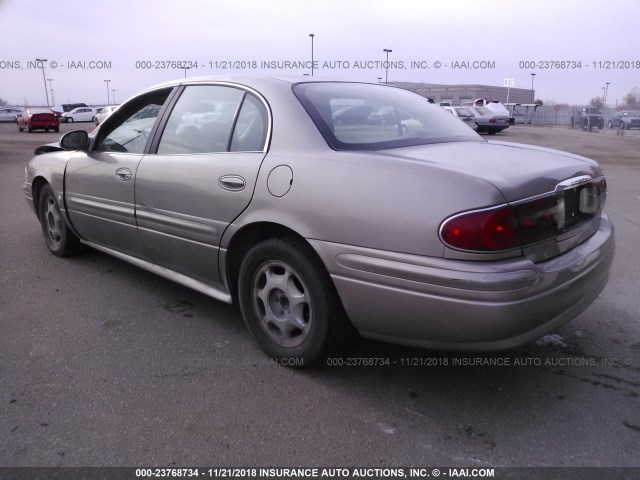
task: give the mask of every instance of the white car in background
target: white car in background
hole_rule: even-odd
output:
[[[475,116],[476,130],[479,133],[487,133],[492,135],[508,128],[510,124],[508,115],[497,113],[486,107],[466,107],[472,111]]]
[[[456,106],[442,106],[445,110],[457,117],[470,127],[475,130],[477,127],[475,119],[475,115],[470,107]]]
[[[96,114],[96,109],[89,107],[79,107],[67,112],[61,113],[61,121],[66,123],[81,122],[92,122]]]
[[[21,113],[24,109],[17,107],[2,107],[0,110],[0,122],[16,122],[17,115]]]
[[[119,105],[114,105],[116,106],[107,106],[103,107],[99,113],[95,114],[93,121],[95,125],[99,125],[100,124],[115,111],[118,109]]]

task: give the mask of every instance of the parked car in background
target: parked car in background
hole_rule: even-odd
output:
[[[640,113],[633,111],[627,111],[623,112],[618,112],[609,119],[608,124],[608,128],[620,128],[625,129],[640,128]]]
[[[492,112],[502,116],[510,117],[510,113],[506,106],[497,100],[490,98],[480,98],[470,102],[465,102],[461,104],[465,106],[479,107],[483,107],[488,109]]]
[[[603,129],[604,125],[604,120],[598,107],[584,107],[579,110],[574,111],[574,112],[570,119],[570,124],[571,128],[578,128],[590,131],[594,128]]]
[[[239,304],[245,324],[267,355],[296,366],[309,364],[354,328],[367,338],[421,347],[454,350],[491,350],[512,348],[551,332],[584,310],[605,287],[614,254],[614,232],[605,211],[606,183],[601,167],[591,159],[543,148],[486,141],[449,113],[412,92],[380,84],[246,77],[201,77],[196,80],[181,79],[147,89],[124,104],[90,134],[83,130],[68,132],[56,146],[39,147],[27,168],[23,194],[38,217],[47,249],[61,257],[77,253],[82,243],[226,302]],[[369,115],[387,106],[397,113],[395,124],[369,123]],[[194,113],[225,111],[209,122],[194,123]]]
[[[0,107],[0,122],[16,122],[18,116],[23,110],[22,108],[18,107]]]
[[[61,116],[61,121],[66,123],[81,122],[93,122],[97,111],[93,108],[87,107],[80,107],[72,110],[68,112],[64,112]]]
[[[99,112],[96,113],[93,119],[95,125],[99,125],[101,123],[113,113],[119,106],[115,105],[117,106],[106,106],[101,108]]]
[[[474,114],[477,127],[477,132],[482,133],[494,134],[502,131],[508,128],[510,123],[508,115],[495,112],[486,107],[468,107]]]
[[[58,105],[51,107],[51,111],[53,111],[58,117],[59,118],[61,117],[63,113],[68,112],[77,108],[82,107],[86,107],[88,106],[84,103],[67,103],[69,104],[64,104]]]
[[[56,115],[49,109],[35,108],[25,108],[19,115],[16,120],[19,132],[25,130],[30,133],[34,130],[43,130],[47,131],[52,130],[55,132],[59,131],[60,122]]]
[[[468,107],[456,106],[444,106],[443,108],[457,117],[470,127],[476,130],[477,126],[475,120],[475,116],[473,112]]]

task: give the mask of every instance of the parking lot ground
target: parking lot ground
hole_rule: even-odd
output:
[[[22,196],[23,170],[36,146],[57,140],[59,133],[19,133],[13,124],[0,124],[0,399],[0,466],[443,466],[459,467],[538,466],[640,466],[640,264],[637,253],[640,230],[640,135],[634,130],[621,137],[610,131],[583,132],[564,128],[514,126],[488,140],[521,142],[562,149],[599,160],[608,178],[609,194],[606,208],[616,227],[617,253],[608,287],[586,312],[544,339],[512,351],[483,355],[425,351],[359,340],[339,356],[308,370],[294,370],[273,364],[258,349],[243,326],[239,310],[90,249],[77,257],[61,259],[47,253],[39,225]],[[92,130],[91,124],[62,125],[62,133],[79,127]]]

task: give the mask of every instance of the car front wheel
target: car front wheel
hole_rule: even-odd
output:
[[[73,123],[74,121],[75,120],[71,117],[67,118],[66,122],[69,123]]]
[[[69,228],[62,217],[59,209],[53,189],[49,185],[45,185],[40,193],[39,202],[39,217],[43,233],[47,246],[52,253],[58,256],[63,257],[72,255],[78,252],[81,247],[80,241]]]
[[[309,364],[318,358],[325,349],[333,324],[336,320],[337,300],[324,267],[313,251],[302,242],[294,238],[279,239],[272,238],[255,245],[246,255],[242,262],[239,275],[239,301],[245,323],[265,353],[286,365],[302,367]]]

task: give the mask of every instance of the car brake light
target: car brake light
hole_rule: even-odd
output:
[[[455,249],[479,252],[494,252],[519,248],[537,243],[552,238],[561,232],[558,198],[555,194],[512,205],[508,205],[487,209],[472,211],[452,216],[443,223],[440,230],[441,239],[446,245]]]
[[[494,117],[495,118],[492,118],[488,121],[491,123],[496,123],[497,121],[498,120]]]
[[[441,226],[440,235],[445,244],[455,249],[490,252],[519,248],[522,243],[518,223],[512,208],[508,205],[498,208],[468,212],[456,215],[446,220]]]

